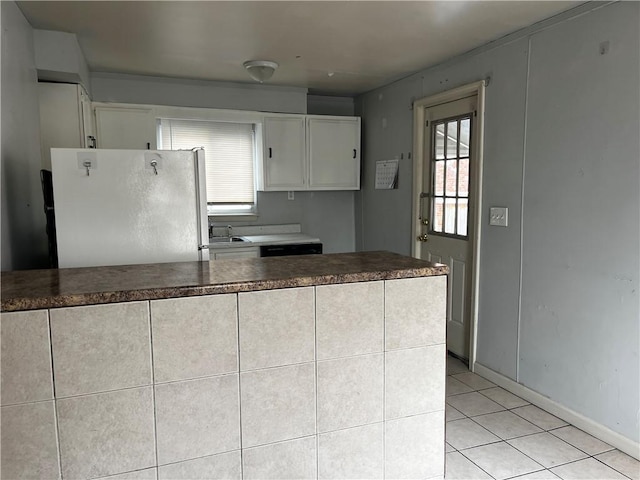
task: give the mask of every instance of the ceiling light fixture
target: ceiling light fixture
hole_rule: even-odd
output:
[[[259,60],[245,61],[243,65],[251,77],[258,82],[261,83],[270,79],[275,71],[278,67],[278,63],[270,61]]]

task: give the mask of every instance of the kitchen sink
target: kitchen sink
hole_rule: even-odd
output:
[[[249,242],[249,240],[248,240],[243,237],[237,236],[228,237],[224,236],[226,237],[212,237],[208,240],[210,244],[215,243],[226,243],[245,242]]]

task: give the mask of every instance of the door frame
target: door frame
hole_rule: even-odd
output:
[[[416,240],[421,231],[421,226],[418,220],[420,213],[420,200],[419,196],[422,191],[425,136],[425,110],[436,105],[450,102],[473,95],[477,95],[477,115],[474,119],[475,133],[475,140],[474,147],[476,159],[475,173],[472,179],[474,186],[472,200],[474,204],[474,210],[473,217],[468,220],[474,225],[471,251],[472,259],[471,297],[469,353],[469,370],[474,371],[476,356],[476,333],[478,316],[480,262],[482,196],[482,180],[483,162],[485,93],[486,81],[482,80],[414,101],[413,106],[413,181],[412,204],[412,256],[419,259],[422,242]]]

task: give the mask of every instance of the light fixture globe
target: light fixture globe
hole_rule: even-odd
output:
[[[247,70],[250,76],[255,80],[260,83],[266,81],[271,78],[274,72],[278,67],[278,63],[270,61],[259,60],[245,61],[243,65]]]

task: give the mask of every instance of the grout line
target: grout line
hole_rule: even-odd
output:
[[[235,452],[240,452],[240,449],[231,449],[233,450],[228,450],[211,454],[188,458],[176,461],[173,461],[152,467],[146,467],[142,469],[134,470],[136,471],[141,470],[145,470],[151,468],[157,468],[181,464],[182,463],[189,462],[202,459],[207,458],[223,455]],[[121,472],[124,473],[131,473],[129,472]],[[121,475],[119,474],[113,474],[116,475]]]
[[[314,299],[314,375],[314,388],[315,392],[314,396],[315,418],[315,431],[314,431],[316,450],[316,478],[319,478],[319,439],[318,416],[318,347],[317,345],[318,341],[317,332],[317,287],[314,287],[313,291]]]
[[[155,463],[156,469],[159,463],[158,456],[158,437],[157,426],[158,422],[157,417],[156,392],[155,379],[155,366],[153,348],[153,330],[152,326],[151,303],[150,301],[147,302],[148,310],[149,343],[150,351],[151,373],[152,399],[153,411],[153,429],[155,446],[154,444]],[[156,470],[156,478],[158,474]]]
[[[55,385],[54,359],[53,356],[53,343],[51,323],[50,310],[47,310],[47,325],[49,342],[48,343],[51,372],[51,380],[53,399],[48,401],[53,401],[54,415],[54,419],[56,434],[56,446],[58,461],[58,478],[62,479],[62,456],[61,449],[59,419]],[[37,404],[41,402],[33,402]]]
[[[601,463],[624,476],[626,478],[630,480],[631,480],[631,477],[628,476],[611,465],[610,465],[599,459],[595,456],[591,456],[593,459]],[[603,452],[601,453],[605,453],[607,452]],[[596,455],[600,455],[600,452],[599,454]]]
[[[240,307],[239,296],[236,292],[235,296],[236,300],[236,322],[237,344],[238,390],[238,402],[239,424],[239,441],[241,478],[244,479],[244,465],[243,446],[242,423],[242,398],[241,391],[242,393],[241,380],[241,368],[240,361],[241,363],[240,348]]]
[[[382,344],[383,354],[383,399],[382,408],[383,430],[382,434],[383,446],[383,480],[387,479],[386,478],[386,420],[387,422],[386,413],[387,396],[386,393],[387,388],[386,379],[386,361],[387,357],[386,338],[386,307],[387,285],[387,281],[383,281],[383,286],[382,296],[383,332]],[[445,422],[445,440],[446,438],[446,420]],[[446,453],[445,455],[445,473],[446,471]]]

